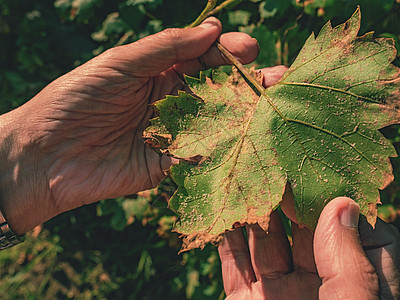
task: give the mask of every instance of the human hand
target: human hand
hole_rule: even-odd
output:
[[[314,242],[315,259],[318,272],[322,279],[322,284],[319,293],[321,299],[400,299],[400,238],[399,231],[392,225],[387,224],[378,218],[374,228],[369,224],[364,217],[358,223],[359,213],[359,207],[352,199],[341,197],[333,200],[326,206],[321,214],[315,233]]]
[[[317,299],[321,280],[318,275],[313,257],[313,250],[312,245],[313,235],[307,228],[300,228],[293,222],[292,227],[293,249],[291,249],[287,236],[278,212],[274,211],[271,215],[268,235],[257,224],[246,226],[248,241],[247,243],[240,227],[226,234],[223,241],[218,250],[220,255],[225,292],[228,300],[286,299]]]
[[[237,229],[227,233],[223,242],[219,248],[225,289],[228,299],[330,299],[400,299],[400,253],[399,249],[400,239],[399,232],[392,226],[378,219],[374,230],[363,218],[359,223],[360,236],[357,230],[359,207],[352,199],[341,197],[333,200],[326,206],[321,214],[315,233],[313,244],[312,233],[306,228],[300,228],[292,222],[293,246],[291,250],[285,232],[277,212],[272,212],[269,233],[265,233],[256,225],[247,226],[248,244],[244,239],[241,231]],[[314,264],[313,247],[315,256]]]
[[[227,63],[213,44],[219,38],[221,43],[244,64],[248,63],[255,59],[258,53],[258,43],[244,33],[232,33],[221,35],[221,24],[216,18],[209,18],[199,27],[188,29],[169,29],[131,44],[111,49],[54,81],[30,101],[21,107],[1,117],[0,122],[0,156],[3,163],[0,181],[1,209],[15,232],[20,234],[63,211],[102,199],[130,194],[156,186],[165,176],[164,171],[171,165],[170,158],[160,156],[145,146],[142,134],[152,114],[149,104],[185,87],[181,79],[182,74],[195,74],[205,66],[212,67]]]

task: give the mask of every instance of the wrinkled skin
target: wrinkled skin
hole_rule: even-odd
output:
[[[219,249],[221,260],[225,291],[229,300],[252,299],[319,299],[323,300],[356,299],[400,299],[400,237],[397,229],[379,219],[374,230],[364,219],[360,219],[359,230],[357,230],[359,207],[352,199],[341,197],[333,200],[324,208],[314,234],[306,228],[300,228],[292,221],[293,248],[291,249],[283,226],[277,212],[272,213],[268,235],[257,225],[247,225],[248,243],[239,228],[225,234],[225,238]]]
[[[153,113],[149,104],[183,88],[182,74],[195,74],[205,66],[211,67],[227,63],[213,44],[217,39],[244,64],[255,60],[259,50],[257,42],[248,35],[241,33],[230,33],[221,35],[221,24],[216,18],[209,18],[199,27],[188,29],[169,29],[131,44],[111,49],[54,81],[24,105],[0,117],[0,158],[3,163],[0,178],[0,207],[14,231],[20,235],[61,212],[102,199],[130,194],[156,186],[165,176],[164,171],[172,164],[169,158],[159,156],[145,145],[142,135]]]

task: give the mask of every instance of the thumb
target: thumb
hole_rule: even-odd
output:
[[[196,58],[204,54],[218,38],[221,34],[222,26],[218,19],[211,17],[204,21],[201,25],[193,28],[170,28],[144,38],[130,44],[110,49],[109,54],[114,63],[119,63],[117,68],[133,76],[142,77],[148,77],[158,75],[159,73],[168,69],[175,64],[187,60]]]
[[[359,205],[349,198],[340,197],[334,199],[326,206],[322,212],[315,232],[314,241],[314,247],[315,259],[318,272],[322,280],[322,285],[319,292],[320,299],[378,299],[379,288],[377,276],[373,267],[366,256],[359,239],[358,233]]]

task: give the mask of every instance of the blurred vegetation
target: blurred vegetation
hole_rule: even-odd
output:
[[[224,298],[219,260],[215,247],[209,246],[202,250],[195,250],[178,255],[180,241],[176,233],[170,231],[176,217],[167,207],[168,200],[175,188],[171,181],[167,180],[155,190],[111,200],[106,200],[65,213],[28,233],[26,242],[9,250],[0,252],[0,299],[220,299]],[[23,104],[54,79],[111,47],[132,42],[168,27],[182,27],[194,20],[206,5],[206,0],[113,0],[0,0],[0,113],[4,113]],[[218,14],[225,31],[245,31],[259,40],[261,52],[255,64],[260,68],[280,64],[290,65],[310,33],[316,32],[330,19],[334,26],[347,20],[360,4],[362,13],[361,35],[372,30],[378,36],[390,37],[394,39],[399,50],[400,26],[400,0],[358,1],[346,0],[249,0],[245,1],[233,1],[230,7]],[[381,217],[398,225],[399,221],[400,188],[395,182],[382,193],[383,204],[379,211]],[[392,126],[381,131],[398,147],[400,141],[400,127]],[[398,159],[392,159],[396,180],[400,178],[400,165]],[[394,62],[400,66],[400,56]]]

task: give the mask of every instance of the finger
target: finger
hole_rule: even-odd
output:
[[[268,87],[273,85],[279,81],[279,80],[288,69],[287,67],[282,65],[272,67],[264,68],[260,70],[262,72],[263,76],[263,86],[267,88]]]
[[[225,233],[224,239],[218,249],[221,261],[223,279],[225,292],[228,296],[236,291],[243,289],[248,289],[255,280],[254,273],[252,267],[247,243],[240,228],[238,228],[233,231]]]
[[[374,267],[379,279],[380,293],[381,298],[388,299],[400,299],[400,238],[399,231],[393,226],[385,223],[385,222],[378,218],[374,228],[369,224],[365,218],[361,218],[359,227],[361,243],[369,260]]]
[[[309,229],[305,227],[301,228],[296,224],[292,222],[292,227],[293,249],[292,248],[293,255],[293,259],[294,269],[298,270],[299,269],[309,273],[315,273],[317,272],[315,264],[313,248],[313,233]]]
[[[373,267],[366,256],[360,242],[357,229],[359,213],[359,206],[349,198],[341,197],[334,199],[325,207],[320,216],[314,237],[314,251],[316,264],[319,275],[322,279],[323,283],[320,289],[320,299],[378,299],[378,279]]]
[[[286,183],[286,184],[284,193],[282,197],[281,208],[285,215],[292,221],[296,223],[298,222],[297,219],[294,204],[294,198],[292,190],[289,182]]]
[[[194,28],[186,28],[182,29],[174,28],[168,29],[153,35],[149,36],[131,44],[113,48],[102,55],[102,59],[113,61],[113,67],[120,71],[136,77],[149,77],[157,75],[173,66],[175,64],[184,61],[194,59],[206,53],[211,46],[217,39],[220,35],[222,26],[220,22],[215,18],[212,17],[207,19],[200,25]]]
[[[218,41],[243,64],[247,64],[255,60],[259,52],[259,46],[256,40],[245,33],[235,32],[222,34]],[[195,74],[202,70],[223,65],[231,64],[222,54],[214,44],[206,53],[194,59],[178,63],[173,68],[180,74],[194,75]]]
[[[268,233],[264,232],[258,224],[250,225],[247,226],[250,253],[253,267],[257,280],[261,280],[262,277],[273,278],[279,277],[292,271],[292,257],[290,247],[284,227],[277,211],[274,211],[271,216]]]

